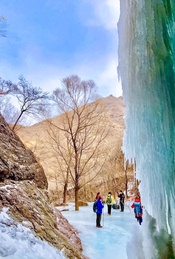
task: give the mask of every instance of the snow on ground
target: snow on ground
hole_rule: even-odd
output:
[[[132,254],[132,244],[131,240],[133,231],[142,230],[142,226],[139,226],[134,217],[133,209],[130,209],[130,204],[126,204],[124,213],[119,210],[112,209],[112,216],[107,216],[107,205],[105,205],[104,212],[102,216],[102,221],[103,229],[96,228],[96,215],[92,209],[92,202],[88,206],[80,207],[80,211],[75,211],[74,204],[71,204],[67,207],[57,207],[60,211],[64,208],[70,210],[66,211],[62,211],[62,213],[74,227],[77,231],[82,243],[84,254],[90,258],[88,259],[128,259],[127,250]],[[23,226],[17,223],[6,214],[7,208],[3,208],[3,210],[0,214],[0,258],[11,259],[61,259],[65,258],[62,253],[44,241],[35,237],[32,233],[29,228]],[[130,255],[130,258],[136,259]],[[127,248],[129,243],[129,249]]]
[[[6,212],[7,212],[8,208],[3,208],[2,212],[0,214],[0,258],[11,259],[61,259],[65,258],[60,251],[59,251],[50,245],[46,242],[39,239],[34,236],[30,229],[25,227],[20,224],[16,223],[13,219],[8,216]]]
[[[129,243],[130,248],[128,249],[132,249],[131,244],[132,235],[135,230],[140,230],[142,227],[137,222],[134,216],[133,210],[130,207],[131,203],[126,203],[124,212],[120,212],[120,210],[112,209],[111,217],[107,215],[107,205],[104,206],[104,210],[102,216],[102,222],[103,228],[100,229],[95,227],[96,225],[96,215],[92,209],[92,203],[89,203],[89,206],[80,207],[79,211],[74,211],[74,205],[70,204],[68,207],[64,207],[65,209],[69,209],[69,211],[62,211],[63,216],[67,218],[68,220],[74,227],[79,232],[79,236],[82,242],[84,253],[87,256],[91,259],[128,259],[127,252],[128,248],[127,247]],[[57,209],[61,210],[64,208],[57,207]]]

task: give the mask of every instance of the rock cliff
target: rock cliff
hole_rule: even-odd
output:
[[[82,249],[81,242],[77,235],[75,230],[62,215],[59,211],[54,211],[49,201],[47,189],[48,186],[47,179],[44,173],[42,166],[38,164],[33,153],[25,147],[18,137],[10,128],[1,115],[0,116],[0,211],[4,207],[9,207],[8,213],[14,220],[24,225],[32,230],[36,236],[46,241],[54,246],[59,250],[62,250],[67,258],[85,258],[82,254]]]

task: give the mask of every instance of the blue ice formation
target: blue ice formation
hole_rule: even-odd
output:
[[[123,150],[125,155],[125,159],[132,161],[136,160],[136,176],[141,181],[140,188],[142,203],[145,207],[145,219],[142,230],[142,242],[143,258],[156,259],[171,258],[175,258],[175,0],[120,0],[120,16],[118,25],[119,35],[119,75],[121,79],[123,92],[123,96],[126,107],[126,113],[125,120],[126,128],[123,141]]]

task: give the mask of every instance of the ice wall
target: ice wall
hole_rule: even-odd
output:
[[[119,32],[119,75],[121,79],[123,92],[123,96],[126,107],[126,115],[125,119],[126,127],[123,143],[123,149],[126,159],[136,160],[136,172],[137,178],[141,180],[140,190],[145,210],[142,238],[143,253],[145,258],[175,258],[175,155],[175,0],[120,0],[120,17],[118,26]],[[149,237],[151,241],[147,242]]]

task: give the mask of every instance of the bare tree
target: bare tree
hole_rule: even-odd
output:
[[[22,122],[22,120],[26,119],[24,115],[26,115],[29,117],[38,118],[47,112],[48,114],[49,107],[47,110],[46,107],[49,106],[48,103],[49,98],[48,93],[44,92],[39,88],[33,87],[31,83],[29,83],[22,75],[21,77],[20,75],[18,84],[15,84],[10,81],[4,80],[0,77],[0,100],[1,98],[0,110],[5,119],[10,123],[13,124],[13,130],[14,130],[19,122]],[[12,104],[12,101],[17,104],[15,105]],[[8,97],[6,96],[10,96],[10,98]]]
[[[128,174],[129,160],[126,160],[125,165],[125,170],[124,168],[125,176],[125,185],[126,199],[128,196]]]
[[[6,37],[6,30],[7,24],[4,16],[1,16],[0,19],[0,36],[5,37]]]
[[[15,95],[17,99],[20,106],[20,109],[19,114],[13,126],[13,130],[14,130],[24,114],[26,114],[29,116],[35,116],[42,111],[44,106],[45,106],[44,101],[46,101],[48,98],[48,93],[44,92],[39,88],[33,87],[31,83],[30,83],[22,76],[19,77],[19,82],[17,86],[17,91],[16,89]]]
[[[10,124],[14,124],[18,115],[18,112],[15,106],[13,105],[12,104],[10,98],[6,97],[7,96],[0,95],[0,111],[5,120]]]
[[[71,147],[69,142],[67,138],[66,137],[62,138],[60,135],[58,130],[55,131],[53,127],[49,124],[50,126],[48,132],[49,136],[50,136],[52,141],[49,142],[54,152],[56,160],[57,163],[54,165],[55,169],[55,179],[58,180],[59,178],[59,182],[62,186],[63,184],[63,203],[65,203],[66,205],[67,199],[67,194],[68,186],[70,179],[70,170],[72,162],[73,156]]]
[[[5,80],[1,78],[0,79],[0,96],[5,96],[5,95],[14,93],[18,90],[17,85],[13,83],[9,80]]]
[[[11,103],[11,98],[10,100],[9,95],[13,95],[17,90],[18,89],[16,84],[13,83],[9,80],[3,80],[1,77],[0,79],[0,111],[3,116],[8,123],[14,124],[15,120],[16,120],[18,111],[17,110],[15,106]]]
[[[86,81],[82,81],[78,76],[75,75],[62,79],[62,88],[56,89],[53,94],[53,98],[59,110],[62,114],[61,119],[57,124],[52,120],[49,121],[53,129],[52,131],[58,131],[58,133],[63,135],[66,140],[66,146],[63,141],[59,148],[59,156],[61,156],[67,168],[64,172],[69,172],[73,183],[75,198],[75,210],[79,210],[78,197],[79,190],[96,177],[102,170],[105,160],[106,155],[103,146],[103,142],[108,133],[107,124],[104,117],[100,103],[97,99],[96,90],[96,85],[92,80]],[[53,133],[49,133],[53,136]]]

